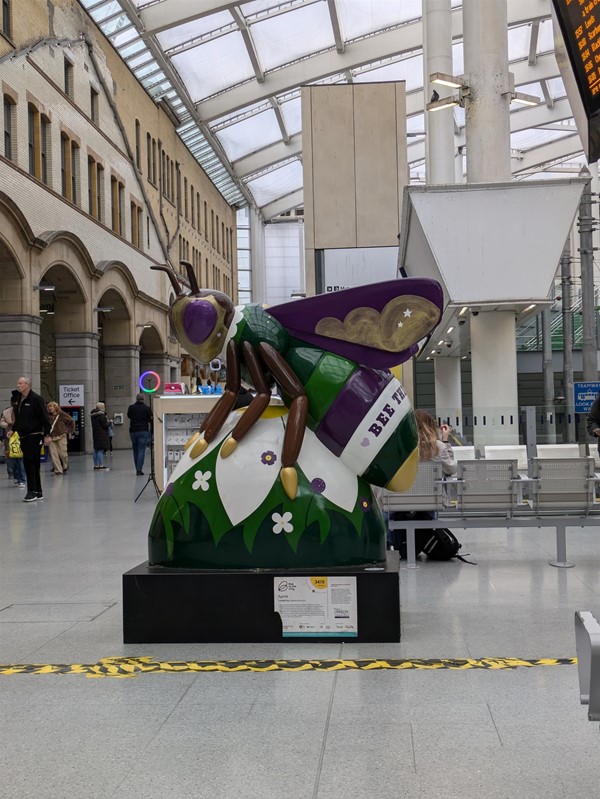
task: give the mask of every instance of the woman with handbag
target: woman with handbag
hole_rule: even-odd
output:
[[[103,402],[98,402],[95,407],[91,412],[91,416],[93,443],[93,458],[94,470],[103,470],[109,468],[103,465],[104,452],[109,449],[110,445],[109,432],[109,423]]]
[[[48,447],[54,470],[54,476],[60,476],[68,471],[68,437],[74,433],[75,427],[75,423],[71,416],[61,410],[57,402],[52,401],[47,404],[48,413],[51,419],[50,440]]]

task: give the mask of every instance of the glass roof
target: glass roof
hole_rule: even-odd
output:
[[[410,175],[414,182],[425,180],[425,124],[423,104],[423,55],[421,43],[422,0],[254,0],[195,2],[191,0],[80,0],[153,99],[166,103],[180,123],[178,133],[228,202],[241,207],[251,202],[260,208],[277,201],[277,213],[302,204],[301,124],[300,85],[405,81],[409,108],[407,123]],[[509,4],[508,52],[517,90],[540,98],[539,108],[525,110],[514,102],[511,106],[511,146],[517,155],[513,161],[514,175],[521,178],[577,172],[584,159],[554,57],[550,1],[541,0],[534,20],[524,18],[517,1]],[[457,37],[452,48],[454,75],[464,72],[462,40]],[[456,147],[464,145],[464,109],[456,108],[454,114]],[[460,30],[460,0],[452,0],[452,7]]]

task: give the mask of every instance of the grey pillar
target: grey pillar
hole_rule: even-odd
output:
[[[162,353],[149,353],[141,355],[140,364],[142,372],[150,370],[155,372],[160,376],[162,384],[172,382],[180,382],[181,376],[180,369],[181,359]],[[176,378],[171,380],[171,368],[176,368]]]
[[[594,269],[593,256],[594,252],[593,239],[593,233],[596,223],[592,210],[591,176],[582,193],[579,209],[580,254],[581,258],[581,291],[583,340],[582,345],[583,381],[596,381],[598,377],[596,330],[595,316]],[[585,168],[580,171],[581,176],[590,173]]]
[[[56,375],[57,385],[75,384],[84,386],[84,412],[83,421],[85,425],[85,450],[89,453],[92,449],[92,440],[90,418],[90,411],[100,399],[98,395],[99,389],[98,349],[99,337],[97,333],[79,332],[75,333],[55,333],[56,361]]]
[[[40,332],[41,320],[38,316],[0,314],[0,403],[3,408],[8,406],[12,389],[16,389],[16,382],[20,376],[28,376],[32,378],[32,387],[35,392],[40,392]]]
[[[135,400],[135,396],[139,391],[138,381],[141,373],[140,368],[140,347],[136,345],[104,346],[105,401],[107,413],[110,418],[114,419],[116,414],[123,413],[123,424],[113,424],[114,435],[113,442],[113,449],[124,449],[130,447],[131,443],[128,432],[127,409]]]

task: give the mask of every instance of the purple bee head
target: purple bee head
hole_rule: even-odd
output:
[[[183,325],[185,334],[190,342],[194,344],[201,344],[209,337],[214,330],[217,323],[217,311],[212,303],[203,299],[197,299],[187,304],[183,314]]]

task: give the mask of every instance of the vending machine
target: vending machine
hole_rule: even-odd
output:
[[[81,453],[85,452],[85,415],[83,406],[61,406],[62,410],[73,418],[75,424],[74,435],[68,439],[68,453]]]

